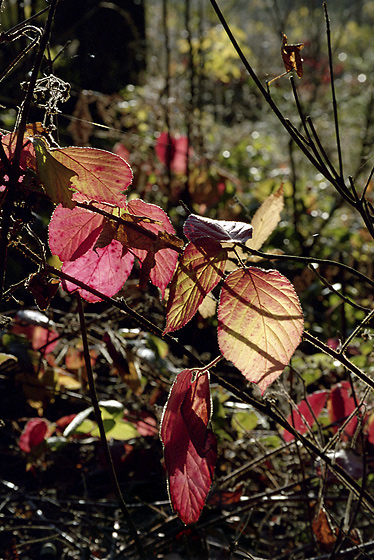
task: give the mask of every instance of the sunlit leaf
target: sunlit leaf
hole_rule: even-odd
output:
[[[20,158],[20,167],[23,171],[29,168],[36,170],[36,160],[35,151],[26,131],[23,142]],[[14,132],[1,136],[1,142],[3,146],[5,153],[9,160],[9,162],[13,160],[15,150],[17,142],[18,132],[12,133]]]
[[[79,207],[71,209],[62,207],[60,204],[55,210],[52,216],[49,226],[49,245],[52,253],[58,256],[62,262],[67,261],[73,261],[81,256],[93,247],[100,234],[104,217],[99,214]]]
[[[280,187],[276,192],[268,196],[255,213],[251,221],[251,224],[253,228],[253,234],[252,238],[246,241],[245,245],[252,249],[259,250],[277,226],[281,218],[281,212],[284,206],[283,187]]]
[[[76,174],[74,170],[67,166],[62,162],[58,161],[49,149],[45,141],[37,137],[33,139],[33,143],[36,155],[38,176],[46,192],[52,201],[57,204],[61,203],[66,208],[72,208],[76,205],[72,198],[73,193],[72,188],[74,188],[72,181]]]
[[[167,308],[167,317],[165,333],[174,331],[185,325],[194,315],[205,297],[218,283],[222,278],[227,256],[226,250],[221,248],[219,244],[215,242],[211,242],[197,246],[192,243],[188,244],[181,258],[171,284]]]
[[[166,132],[162,132],[156,140],[155,151],[158,159],[172,171],[178,173],[187,174],[187,165],[189,149],[188,146],[188,140],[186,136],[181,136],[177,137],[172,136]]]
[[[54,158],[73,172],[74,176],[72,180],[74,188],[88,199],[105,203],[113,204],[119,207],[124,207],[126,200],[126,196],[120,192],[125,191],[132,181],[132,172],[130,167],[127,162],[117,155],[107,151],[91,148],[68,147],[70,148],[56,149],[50,151]]]
[[[197,521],[203,508],[212,482],[217,451],[214,434],[207,427],[211,414],[211,410],[208,374],[198,375],[198,370],[184,370],[177,377],[171,389],[168,401],[164,409],[160,433],[164,448],[165,465],[168,477],[168,485],[171,502],[174,509],[184,523],[189,524]]]
[[[303,316],[298,298],[291,283],[277,271],[251,267],[243,269],[239,269],[229,274],[223,284],[218,309],[218,341],[222,354],[236,366],[249,381],[257,384],[262,392],[281,374],[299,343],[303,329]]]
[[[78,280],[110,297],[114,295],[119,291],[132,270],[134,259],[133,255],[128,252],[122,257],[123,248],[119,242],[114,241],[106,247],[88,251],[82,256],[74,261],[66,261],[62,267],[62,271]],[[83,289],[78,287],[69,281],[63,283],[64,289],[70,292],[77,291],[80,293],[81,297],[90,302],[94,302],[101,301],[100,298]]]
[[[139,216],[143,215],[153,219],[160,223],[145,223],[143,227],[159,236],[154,247],[159,248],[155,253],[155,264],[151,269],[149,275],[150,281],[160,289],[163,297],[166,287],[169,283],[174,272],[178,257],[176,250],[181,249],[183,243],[175,234],[174,228],[165,212],[159,207],[155,205],[147,203],[139,199],[128,202],[128,209],[131,214]],[[134,249],[134,253],[143,264],[146,257],[146,251]],[[165,243],[170,243],[169,248]]]
[[[125,251],[129,250],[139,259],[142,269],[139,284],[144,289],[149,278],[161,291],[163,297],[165,289],[171,278],[174,271],[178,255],[182,251],[183,241],[175,235],[175,231],[165,212],[158,206],[146,203],[141,200],[133,200],[127,206],[128,212],[121,215],[121,222],[106,221],[95,247],[103,247],[112,240],[118,240],[123,246]]]

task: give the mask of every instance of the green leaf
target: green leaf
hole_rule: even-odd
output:
[[[67,167],[56,159],[48,148],[46,143],[40,138],[34,137],[32,140],[36,154],[37,166],[37,173],[46,193],[55,204],[61,203],[64,207],[72,209],[76,205],[72,198],[73,192],[72,178],[78,174],[75,171]]]
[[[232,422],[233,427],[237,430],[238,434],[244,434],[247,432],[249,432],[257,427],[259,420],[258,415],[254,412],[248,412],[241,411],[233,413]]]
[[[105,432],[108,438],[111,438],[117,440],[123,440],[125,441],[139,436],[139,434],[135,427],[131,424],[122,420],[117,422],[112,419],[107,419],[103,421]],[[97,426],[90,434],[94,437],[99,437],[99,430]]]

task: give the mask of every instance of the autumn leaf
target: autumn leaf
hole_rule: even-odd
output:
[[[304,43],[294,44],[288,44],[287,36],[283,33],[282,40],[281,53],[285,68],[287,73],[293,70],[295,70],[300,79],[303,75],[302,59],[300,53],[301,49],[304,47]]]
[[[173,508],[184,523],[189,524],[197,521],[203,508],[212,482],[217,452],[215,436],[207,427],[211,414],[211,406],[209,386],[209,377],[207,373],[202,373],[198,370],[187,370],[181,372],[177,377],[170,392],[168,401],[164,409],[161,425],[160,435],[164,448],[165,465],[168,479],[168,486],[171,503]]]
[[[33,418],[27,422],[21,435],[19,439],[19,445],[20,449],[26,453],[29,453],[36,447],[48,438],[52,433],[51,425],[46,419],[42,418]]]
[[[72,188],[73,188],[72,179],[76,176],[76,172],[56,159],[49,149],[45,141],[40,137],[35,137],[32,139],[35,151],[37,164],[37,173],[45,191],[52,201],[57,204],[61,203],[63,207],[71,209],[76,205],[72,198],[73,193]]]
[[[338,530],[337,528],[333,529],[329,521],[325,508],[321,507],[317,511],[312,523],[312,529],[318,543],[323,550],[330,551],[334,548],[335,543],[337,539]]]
[[[93,247],[101,232],[104,218],[100,214],[78,207],[71,209],[62,207],[60,204],[54,211],[49,226],[49,245],[52,253],[58,256],[61,261],[73,261],[83,255]]]
[[[161,162],[172,171],[175,173],[187,174],[187,164],[189,152],[190,152],[188,144],[188,140],[186,136],[182,136],[176,137],[172,136],[166,132],[162,132],[156,140],[155,149],[156,155]]]
[[[55,278],[48,278],[40,273],[35,273],[30,275],[25,285],[25,286],[32,294],[34,298],[35,302],[40,310],[46,310],[49,306],[53,297],[55,296],[58,290],[60,284],[60,280]]]
[[[331,391],[328,403],[328,407],[330,420],[334,427],[336,432],[340,426],[356,408],[356,402],[352,392],[351,384],[347,381],[346,381],[334,386]],[[355,415],[345,427],[344,430],[345,434],[351,437],[354,435],[358,424],[358,419]]]
[[[322,391],[317,391],[301,401],[297,406],[297,409],[292,411],[287,420],[290,425],[294,427],[297,432],[301,434],[305,434],[309,428],[313,426],[326,404],[328,392],[324,390]],[[286,430],[283,432],[283,439],[287,442],[294,440],[295,436]]]
[[[132,172],[128,163],[119,156],[113,153],[102,150],[91,148],[70,147],[61,149],[54,149],[50,152],[53,158],[72,171],[74,176],[72,180],[74,188],[89,200],[116,205],[119,207],[124,207],[126,203],[126,196],[121,192],[126,190],[132,181]]]
[[[243,222],[232,221],[216,220],[192,214],[188,216],[183,227],[183,232],[191,243],[197,244],[202,240],[210,239],[222,243],[244,243],[252,237],[252,226]]]
[[[218,341],[222,354],[236,366],[248,380],[258,385],[262,393],[282,372],[300,342],[303,329],[303,315],[297,295],[291,283],[277,271],[251,267],[243,269],[239,269],[229,274],[222,285],[218,310]]]
[[[119,291],[131,272],[133,266],[134,258],[132,254],[128,252],[122,257],[123,247],[119,242],[113,241],[110,245],[95,250],[91,249],[74,261],[66,261],[62,266],[62,271],[78,280],[110,297],[114,295]],[[78,291],[85,300],[91,302],[101,301],[100,298],[68,281],[63,281],[63,287],[69,292]]]
[[[171,283],[169,297],[167,307],[167,314],[166,327],[164,333],[175,331],[185,325],[194,315],[205,297],[218,283],[222,279],[227,257],[227,252],[217,243],[210,242],[205,245],[203,244],[197,247],[192,243],[188,244],[179,262],[178,266]]]
[[[130,251],[139,259],[142,268],[139,284],[141,288],[145,288],[148,279],[161,290],[162,298],[166,287],[170,281],[174,271],[179,252],[181,252],[184,242],[175,235],[175,231],[166,213],[159,207],[137,199],[128,203],[127,208],[128,212],[122,214],[118,220],[105,220],[102,232],[96,243],[95,247],[103,247],[115,239],[123,245],[125,251]]]
[[[253,229],[253,236],[245,242],[245,246],[254,250],[260,250],[262,246],[273,232],[281,219],[281,213],[284,207],[283,187],[282,186],[275,192],[267,197],[255,213],[251,221],[251,225]],[[251,256],[240,247],[237,247],[234,258],[240,257],[243,263],[259,260],[259,257]],[[237,269],[237,265],[229,259],[226,267],[226,271],[231,271]]]
[[[284,207],[283,188],[282,186],[275,192],[267,197],[255,213],[251,221],[251,225],[253,229],[253,237],[245,242],[246,246],[255,250],[259,250],[268,238],[273,233],[281,218],[281,212]]]

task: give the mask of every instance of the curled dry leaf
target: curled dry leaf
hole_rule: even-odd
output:
[[[244,243],[252,237],[252,226],[246,223],[234,221],[216,220],[192,214],[188,216],[188,217],[182,230],[191,243],[197,244],[208,239],[221,243]]]
[[[304,43],[294,44],[288,44],[287,36],[283,33],[282,40],[281,53],[285,68],[287,73],[288,72],[295,70],[300,79],[303,75],[302,59],[300,52],[304,46]]]

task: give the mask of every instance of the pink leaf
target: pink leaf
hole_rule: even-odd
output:
[[[189,240],[190,241],[195,244],[200,242],[201,240],[212,239],[220,243],[224,242],[235,243],[244,243],[252,237],[252,226],[248,224],[240,222],[232,221],[216,220],[192,214],[187,219],[183,228],[184,233]]]
[[[159,207],[155,205],[147,203],[139,199],[129,201],[127,208],[130,213],[139,216],[145,216],[161,223],[160,224],[152,223],[143,223],[141,226],[157,234],[160,230],[172,234],[176,233],[166,213]],[[150,272],[150,279],[153,284],[160,288],[163,298],[166,287],[169,283],[174,272],[178,256],[177,252],[171,249],[166,248],[160,250],[155,253],[155,265]],[[133,253],[138,257],[141,262],[147,257],[147,251],[140,249],[133,249]]]
[[[166,132],[162,132],[156,140],[155,151],[158,158],[163,164],[170,168],[172,172],[186,174],[187,172],[187,165],[189,149],[188,148],[188,140],[186,136],[180,136],[176,138],[170,135]]]
[[[52,431],[50,425],[48,421],[42,418],[35,418],[28,421],[25,426],[23,431],[19,439],[19,446],[22,451],[28,453],[35,447],[41,443],[51,435]]]
[[[89,200],[112,204],[120,207],[124,207],[126,202],[126,196],[120,193],[127,189],[132,180],[132,172],[130,167],[127,162],[115,154],[100,149],[72,147],[70,148],[58,149],[50,150],[53,157],[62,164],[77,174],[71,179],[72,186]]]
[[[290,359],[300,341],[303,329],[303,315],[297,295],[291,283],[277,271],[251,267],[237,270],[228,275],[222,287],[218,309],[218,341],[222,354],[236,366],[248,380],[259,385],[261,393],[280,375]]]
[[[322,391],[316,391],[298,404],[297,410],[292,410],[292,412],[287,419],[288,423],[295,428],[298,432],[302,434],[306,433],[308,428],[313,426],[317,418],[322,411],[326,404],[328,393],[325,389]],[[285,430],[283,434],[283,438],[287,442],[291,441],[295,439],[293,434]]]
[[[168,401],[164,409],[160,433],[164,448],[165,465],[167,473],[170,498],[173,507],[183,522],[187,524],[196,522],[200,515],[212,482],[217,452],[215,437],[211,430],[207,428],[211,413],[209,382],[208,374],[199,375],[199,370],[184,370],[177,377],[171,389]],[[192,378],[197,374],[196,380]]]
[[[22,148],[20,160],[20,168],[25,171],[28,167],[36,170],[36,161],[35,152],[32,144],[29,138],[25,135]],[[12,161],[17,141],[17,133],[11,133],[1,137],[1,142],[3,145],[5,153],[10,161]]]
[[[71,209],[62,207],[60,204],[55,210],[52,216],[49,226],[49,245],[52,253],[58,256],[62,262],[67,261],[73,261],[81,256],[93,247],[101,232],[103,220],[103,216],[85,209],[77,207]]]
[[[335,431],[337,431],[340,426],[346,419],[356,408],[356,403],[352,393],[352,389],[350,384],[347,380],[334,386],[331,391],[328,405],[330,420],[335,426]],[[353,436],[356,430],[358,422],[358,418],[355,416],[350,421],[345,428],[344,431],[348,436]]]
[[[223,276],[227,257],[227,253],[217,242],[210,242],[207,244],[202,244],[197,247],[192,243],[188,244],[181,258],[170,287],[170,293],[167,308],[167,319],[165,333],[174,331],[185,325],[195,314],[204,297],[216,286]]]
[[[131,272],[133,266],[134,258],[132,254],[128,252],[122,258],[123,247],[118,241],[113,241],[109,245],[103,248],[99,248],[95,250],[91,249],[82,256],[74,261],[66,261],[62,267],[62,271],[67,274],[110,297],[114,295],[119,291]],[[78,287],[72,283],[67,281],[63,283],[67,291],[78,291],[82,298],[90,302],[102,301],[100,298],[83,289]]]

